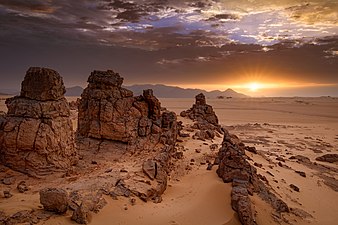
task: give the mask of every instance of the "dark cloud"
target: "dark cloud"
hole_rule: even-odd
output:
[[[240,18],[239,16],[232,14],[218,14],[214,15],[214,16],[207,19],[207,21],[221,21],[221,22],[225,20],[227,21],[232,20],[239,20]]]
[[[54,10],[54,6],[53,8],[50,4],[49,5],[50,1],[45,1],[33,0],[29,1],[23,0],[1,0],[0,2],[0,6],[1,5],[8,8],[9,9],[20,11],[29,11],[43,13],[52,13]]]
[[[337,83],[338,60],[337,25],[337,3],[333,1],[310,0],[304,4],[294,0],[283,0],[275,2],[264,0],[233,0],[223,1],[201,0],[197,1],[163,0],[148,1],[144,0],[125,1],[119,0],[79,0],[75,1],[61,0],[0,0],[0,50],[5,57],[0,62],[1,72],[1,85],[8,86],[19,85],[26,68],[33,65],[51,67],[60,71],[69,85],[84,83],[91,70],[112,68],[124,75],[127,83],[208,84],[219,84],[252,79],[258,74],[266,80],[293,80],[298,82]]]

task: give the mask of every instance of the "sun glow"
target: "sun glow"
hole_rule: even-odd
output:
[[[250,83],[245,86],[247,86],[247,90],[248,88],[251,92],[255,92],[262,88],[263,86],[262,84],[254,82]]]

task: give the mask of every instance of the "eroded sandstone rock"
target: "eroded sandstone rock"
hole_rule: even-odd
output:
[[[167,179],[167,175],[170,171],[169,161],[171,160],[175,145],[178,131],[177,118],[175,113],[162,109],[159,101],[154,95],[152,90],[144,90],[142,96],[133,96],[132,92],[122,87],[123,79],[119,74],[110,70],[105,71],[93,71],[88,79],[88,85],[84,90],[79,101],[78,127],[77,144],[82,155],[86,155],[95,154],[103,160],[107,159],[118,161],[123,161],[126,166],[133,161],[133,171],[135,174],[144,173],[144,182],[142,182],[131,175],[129,179],[120,181],[115,187],[114,194],[130,195],[132,193],[145,201],[150,200],[157,201],[166,188]]]
[[[48,188],[40,190],[40,202],[43,206],[46,211],[57,212],[55,213],[62,214],[66,212],[68,208],[69,200],[68,194],[64,189],[56,188]]]
[[[66,91],[64,86],[62,77],[55,71],[50,69],[37,67],[32,67],[28,69],[28,70],[22,84],[21,92],[20,96],[31,99],[40,101],[57,100],[63,98]]]
[[[264,200],[270,204],[278,213],[289,212],[289,208],[285,202],[277,197],[274,193],[272,193],[270,188],[262,182],[263,176],[259,176],[255,167],[250,165],[245,154],[245,150],[247,147],[242,143],[240,141],[237,136],[229,134],[228,131],[224,130],[224,138],[217,157],[215,161],[219,166],[216,172],[220,178],[222,178],[225,183],[232,182],[233,187],[232,194],[232,207],[238,213],[240,221],[244,224],[255,224],[253,214],[252,215],[251,202],[249,196],[255,192]]]
[[[195,138],[203,140],[208,139],[212,139],[217,135],[222,132],[221,127],[218,122],[218,119],[211,105],[206,104],[206,100],[205,95],[201,93],[196,96],[195,97],[195,104],[193,104],[192,108],[189,109],[180,113],[180,116],[189,118],[195,122],[192,128],[201,130],[199,131],[201,132],[196,132],[194,136]],[[217,131],[218,133],[214,133]]]
[[[333,163],[338,162],[338,154],[326,154],[324,155],[323,155],[319,157],[316,158],[317,162],[318,161]]]
[[[69,117],[70,113],[68,104],[63,95],[65,90],[61,76],[55,71],[50,69],[33,67],[28,70],[23,82],[20,95],[6,100],[6,104],[8,108],[8,112],[4,118],[0,120],[0,162],[16,170],[33,175],[39,176],[49,174],[55,171],[61,171],[66,170],[77,161],[77,153],[74,146],[75,144],[72,124]]]

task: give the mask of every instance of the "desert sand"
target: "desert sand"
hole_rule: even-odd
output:
[[[246,153],[251,159],[250,164],[262,164],[257,169],[259,174],[264,175],[276,194],[284,200],[289,206],[303,209],[299,212],[300,218],[293,215],[285,215],[281,218],[274,218],[270,216],[273,209],[256,195],[252,199],[256,214],[257,224],[283,224],[313,224],[328,225],[335,224],[338,219],[338,181],[338,164],[315,161],[316,157],[329,153],[338,153],[338,98],[327,97],[313,98],[297,98],[208,99],[208,104],[212,105],[219,119],[220,124],[237,136],[247,145],[256,147],[259,154]],[[108,203],[98,214],[93,214],[91,224],[180,224],[209,225],[240,224],[230,204],[230,197],[231,185],[223,183],[221,179],[215,174],[216,166],[211,170],[206,170],[206,161],[214,157],[217,151],[210,148],[210,144],[221,144],[222,138],[204,141],[187,138],[176,146],[184,149],[184,157],[182,162],[171,175],[168,186],[161,203],[145,203],[137,199],[135,204],[131,204],[126,198],[115,200],[105,197]],[[10,199],[0,198],[0,208],[8,214],[23,209],[30,209],[39,208],[38,186],[27,194],[21,194],[14,192],[14,197]],[[194,99],[160,99],[162,106],[177,113],[187,109],[193,104]],[[71,213],[65,217],[55,216],[41,224],[75,224],[70,219]],[[309,165],[290,158],[297,155],[308,157],[313,164]],[[178,116],[185,126],[193,121]],[[0,111],[6,111],[4,100],[0,100]],[[299,188],[299,193],[289,187],[291,183]],[[76,111],[72,111],[73,122],[76,126]],[[305,171],[306,177],[301,176],[294,171]],[[0,184],[1,192],[6,189],[6,185]],[[72,96],[69,101],[77,98]],[[58,185],[55,180],[53,185]]]

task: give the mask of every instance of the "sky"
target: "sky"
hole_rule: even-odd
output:
[[[196,1],[166,0],[136,0],[132,1],[110,0],[0,0],[0,90],[9,89],[19,89],[26,71],[31,66],[40,66],[55,69],[61,74],[67,87],[78,85],[85,87],[90,71],[111,69],[123,75],[125,85],[140,84],[164,84],[190,88],[215,89],[224,90],[228,88],[253,96],[338,96],[338,0],[280,0],[276,1],[260,0],[200,0]]]

